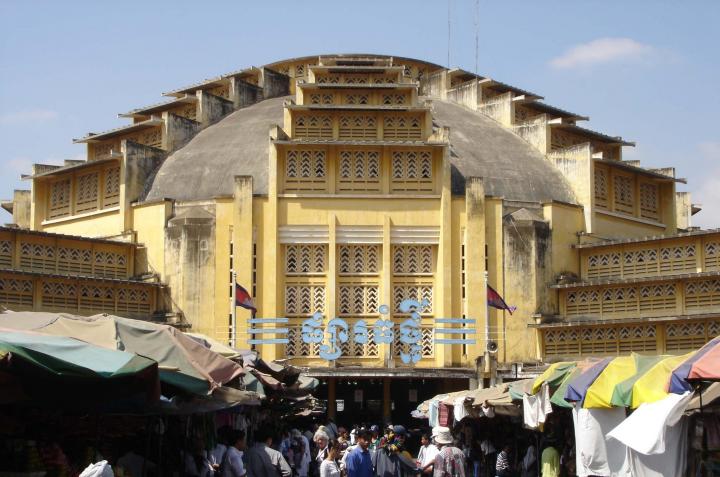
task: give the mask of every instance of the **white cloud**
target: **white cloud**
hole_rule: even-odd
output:
[[[704,142],[699,145],[698,148],[707,172],[703,174],[704,179],[700,184],[698,189],[692,193],[691,197],[693,202],[702,204],[702,211],[697,215],[692,218],[692,225],[696,225],[704,228],[716,228],[720,227],[720,167],[716,165],[720,163],[720,142]]]
[[[592,66],[622,60],[640,60],[646,58],[656,50],[652,46],[646,45],[629,38],[600,38],[592,41],[574,46],[561,55],[550,60],[549,64],[554,67],[560,69],[568,69]]]
[[[39,109],[34,109],[32,110],[25,110],[0,114],[0,124],[5,125],[14,125],[25,124],[40,123],[57,119],[59,116],[58,112],[53,110]]]

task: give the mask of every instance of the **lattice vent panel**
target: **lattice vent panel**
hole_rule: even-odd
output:
[[[426,359],[433,358],[434,354],[434,330],[430,327],[421,326],[420,331],[421,331],[420,350],[421,358]],[[410,345],[400,342],[400,333],[395,333],[393,338],[393,355],[398,358],[403,352],[408,354]]]
[[[379,151],[353,150],[343,150],[338,153],[337,191],[342,192],[380,192],[380,172],[381,164]]]
[[[619,252],[609,252],[607,253],[602,253],[589,255],[587,258],[587,276],[589,279],[611,277],[617,277],[621,276],[621,256]]]
[[[393,274],[398,275],[428,275],[434,273],[434,246],[430,245],[395,245],[393,248]]]
[[[91,249],[87,248],[66,247],[62,246],[57,249],[58,256],[57,269],[59,273],[90,276],[93,272],[93,253]]]
[[[33,283],[31,279],[13,278],[0,278],[0,304],[14,310],[27,309],[32,309],[33,303]]]
[[[706,271],[712,270],[716,270],[720,269],[720,240],[706,240],[703,245],[704,247],[704,267]]]
[[[325,273],[327,256],[327,246],[324,244],[289,244],[285,246],[286,273],[291,274],[320,274]]]
[[[9,240],[0,240],[0,267],[8,268],[12,268],[13,256],[13,242]]]
[[[378,313],[379,301],[379,286],[376,284],[343,284],[338,287],[338,311],[340,315],[346,316],[351,315],[356,316],[375,315]]]
[[[152,304],[152,298],[151,291],[147,289],[131,287],[129,288],[118,288],[116,292],[117,296],[117,312],[121,313],[142,314],[151,312]]]
[[[53,245],[36,243],[20,242],[20,268],[24,270],[40,272],[55,272],[56,256],[56,251]]]
[[[296,115],[294,119],[294,135],[296,138],[311,139],[331,139],[333,135],[332,117],[327,115],[312,114],[314,115]]]
[[[76,188],[76,213],[80,213],[92,211],[98,209],[98,196],[99,174],[98,172],[92,172],[78,177]]]
[[[326,152],[323,150],[291,150],[287,152],[285,164],[285,191],[325,191],[327,187],[327,163]]]
[[[383,135],[384,139],[393,140],[422,140],[422,127],[423,122],[421,115],[385,115],[383,122]]]
[[[640,183],[640,213],[641,217],[653,220],[660,220],[659,203],[659,188],[657,184],[645,183]]]
[[[696,280],[690,281],[685,284],[685,306],[688,311],[692,312],[696,312],[700,310],[705,310],[716,309],[715,307],[720,306],[720,280],[715,279],[711,280]]]
[[[428,151],[393,151],[391,157],[391,191],[396,192],[412,191],[415,192],[431,192],[434,190],[433,185],[433,166],[432,153]]]
[[[671,323],[665,325],[665,334],[666,350],[671,352],[676,351],[687,351],[696,350],[702,347],[709,341],[720,334],[720,321],[716,320],[706,321]]]
[[[609,179],[607,170],[603,168],[596,168],[594,172],[594,191],[595,205],[600,208],[607,209],[609,205],[608,200],[609,195],[608,190]]]
[[[422,316],[433,314],[433,285],[430,283],[415,284],[401,283],[393,283],[393,310],[395,315],[403,315],[399,307],[402,301],[412,299],[421,302],[426,299],[429,305],[419,311]]]
[[[317,312],[324,312],[325,308],[325,289],[324,284],[289,284],[285,286],[285,313],[288,315],[311,315]]]
[[[107,251],[97,250],[94,255],[94,274],[101,277],[112,278],[125,278],[128,274],[128,258],[126,254]]]
[[[377,275],[380,269],[381,249],[380,245],[338,245],[337,257],[339,274],[342,276],[363,275]]]
[[[54,182],[50,185],[49,200],[49,218],[56,218],[66,216],[70,214],[70,205],[71,199],[70,195],[71,181],[69,178]]]
[[[103,208],[111,207],[119,205],[120,180],[120,167],[114,167],[105,170],[104,177]]]
[[[339,139],[377,139],[377,121],[374,115],[363,115],[355,114],[353,115],[342,115],[339,119]]]
[[[634,182],[632,177],[623,175],[615,175],[613,179],[614,184],[614,203],[615,211],[633,215],[634,211]]]

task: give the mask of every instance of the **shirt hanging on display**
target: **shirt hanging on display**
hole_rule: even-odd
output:
[[[580,408],[578,402],[573,409],[573,417],[576,442],[576,470],[578,477],[583,477],[599,475],[604,476],[618,475],[625,460],[626,447],[618,441],[606,438],[607,434],[625,419],[625,408],[593,409]]]

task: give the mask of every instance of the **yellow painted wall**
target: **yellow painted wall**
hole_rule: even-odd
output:
[[[142,204],[138,204],[132,207],[133,215],[133,224],[136,235],[137,242],[145,245],[145,257],[148,271],[159,273],[161,277],[165,272],[165,241],[164,228],[169,217],[172,212],[172,202],[167,201]],[[163,233],[159,233],[162,229]]]
[[[96,213],[91,216],[83,218],[72,218],[49,224],[43,225],[41,230],[46,232],[75,235],[79,235],[89,237],[110,237],[122,234],[122,217],[117,209],[113,211]]]

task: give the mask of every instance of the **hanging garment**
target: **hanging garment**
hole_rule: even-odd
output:
[[[552,405],[550,401],[549,388],[547,383],[543,383],[539,392],[534,395],[523,394],[523,417],[525,426],[530,429],[538,429],[543,425],[547,418],[548,414],[552,413]]]
[[[430,428],[439,426],[439,399],[432,399],[429,405],[428,412],[429,424]]]
[[[688,441],[687,437],[688,417],[683,417],[675,425],[668,428],[665,432],[665,443],[666,451],[658,454],[646,455],[627,447],[626,458],[622,471],[619,475],[637,477],[684,477],[687,464],[687,449]]]
[[[439,426],[452,427],[453,423],[453,406],[447,404],[443,402],[440,402],[438,407],[439,413],[438,411],[439,418],[438,416]]]
[[[689,392],[681,395],[672,394],[660,401],[640,405],[633,414],[610,430],[608,437],[616,440],[642,454],[657,454],[665,452],[666,447],[665,436],[667,429],[675,424],[680,419],[692,396]]]
[[[465,404],[466,398],[464,397],[459,397],[454,400],[453,405],[453,412],[454,418],[456,422],[460,422],[463,418],[469,415],[469,412]]]
[[[573,410],[573,416],[576,445],[576,472],[579,477],[585,477],[593,475],[608,476],[616,476],[621,469],[625,460],[625,446],[620,442],[606,438],[607,433],[625,420],[625,408],[593,409],[581,408],[577,402]]]

